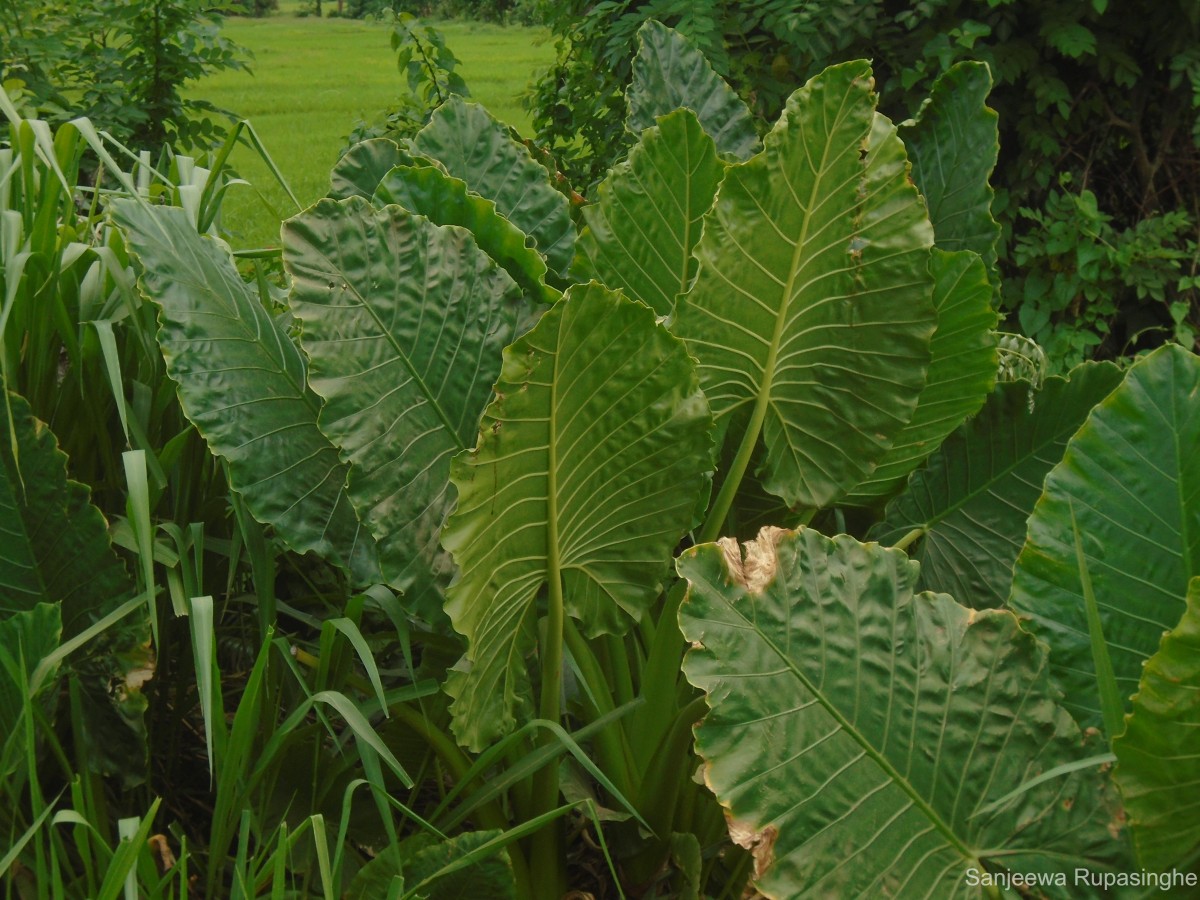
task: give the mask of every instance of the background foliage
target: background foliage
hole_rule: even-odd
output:
[[[558,36],[558,63],[541,79],[532,101],[539,134],[581,189],[598,181],[612,161],[622,156],[630,137],[621,129],[637,29],[654,17],[689,35],[764,121],[776,116],[791,88],[830,64],[859,56],[873,59],[884,111],[898,121],[915,113],[937,77],[961,59],[987,62],[995,82],[988,103],[1000,113],[1001,134],[995,214],[1003,226],[1004,307],[1015,326],[1042,343],[1057,369],[1087,358],[1121,356],[1172,338],[1192,347],[1200,317],[1200,252],[1195,237],[1200,211],[1200,9],[1185,0],[1151,5],[1125,0],[1030,2],[1026,0],[935,0],[914,4],[854,0],[703,2],[605,0],[544,5],[548,21]]]

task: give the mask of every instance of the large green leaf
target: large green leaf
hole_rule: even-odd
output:
[[[999,153],[998,115],[985,104],[993,82],[986,63],[966,61],[958,63],[938,78],[915,120],[901,124],[899,130],[913,165],[913,178],[927,201],[938,246],[946,250],[972,250],[982,257],[993,285],[999,284],[996,268],[996,245],[1002,230],[990,212],[994,193],[988,181]]]
[[[950,593],[966,605],[978,608],[1001,606],[1007,598],[1012,581],[1012,567],[1024,541],[1026,521],[1040,495],[1045,476],[1061,457],[1067,442],[1093,407],[1120,382],[1121,371],[1108,363],[1079,366],[1067,378],[1051,377],[1039,392],[1023,381],[999,384],[979,414],[950,436],[924,467],[913,473],[904,492],[888,504],[885,519],[869,536],[887,545],[919,541],[913,556],[921,562],[920,588]]]
[[[584,634],[619,633],[651,603],[669,569],[671,550],[694,521],[697,497],[711,470],[711,420],[691,361],[682,344],[656,323],[652,310],[593,284],[573,289],[526,335],[505,351],[503,369],[482,422],[476,449],[455,458],[450,474],[460,496],[441,538],[461,571],[448,592],[447,613],[469,641],[467,656],[447,682],[458,740],[477,751],[514,727],[514,709],[529,696],[524,656],[531,646],[539,592],[552,583],[560,584],[566,613],[581,621]]]
[[[914,594],[916,567],[899,552],[843,536],[831,540],[808,528],[797,533],[767,528],[743,549],[730,539],[685,551],[678,566],[691,585],[680,613],[682,631],[693,647],[683,662],[687,679],[706,692],[710,712],[696,730],[696,748],[706,762],[703,775],[727,811],[732,837],[755,853],[758,890],[770,897],[964,897],[984,894],[970,885],[968,871],[1063,872],[1073,886],[1073,869],[1111,863],[1122,851],[1107,829],[1118,827],[1116,807],[1103,792],[1097,766],[1052,778],[1007,797],[1036,777],[1088,757],[1079,730],[1055,699],[1047,674],[1047,653],[1006,610],[966,610],[946,595]]]
[[[376,538],[382,571],[389,582],[409,593],[409,605],[428,619],[441,607],[440,590],[452,568],[438,546],[439,531],[454,497],[448,481],[451,456],[472,445],[480,416],[500,367],[502,348],[514,338],[522,297],[512,279],[482,252],[465,229],[439,226],[394,205],[377,210],[360,197],[338,202],[326,199],[283,225],[284,260],[293,281],[291,307],[302,324],[302,343],[310,361],[310,385],[326,400],[318,423],[350,464],[349,493],[361,517]]]
[[[1053,646],[1052,665],[1069,707],[1082,724],[1101,726],[1100,705],[1072,524],[1072,513],[1082,538],[1085,559],[1121,697],[1129,698],[1137,688],[1145,660],[1157,650],[1162,633],[1175,627],[1184,611],[1183,597],[1191,579],[1200,572],[1200,358],[1173,343],[1132,365],[1121,385],[1099,404],[1068,444],[1061,460],[1046,478],[1045,491],[1029,519],[1026,541],[1015,564],[1010,606],[1030,619],[1029,628]]]
[[[1200,803],[1196,803],[1196,785],[1200,785],[1200,744],[1195,739],[1200,730],[1200,578],[1193,578],[1188,587],[1187,609],[1176,628],[1164,635],[1156,654],[1146,661],[1124,732],[1111,743],[1118,760],[1115,777],[1128,812],[1139,863],[1149,871],[1167,871],[1200,846]],[[1179,803],[1182,797],[1192,797],[1191,803]]]
[[[536,251],[526,245],[526,235],[498,212],[494,202],[468,191],[466,183],[433,167],[418,167],[402,165],[391,169],[381,180],[372,198],[373,205],[397,204],[414,213],[425,216],[436,225],[458,225],[468,229],[479,246],[501,266],[535,303],[550,304],[559,298],[559,292],[545,285],[546,263]]]
[[[68,637],[79,633],[132,595],[135,589],[121,561],[112,550],[104,517],[91,502],[88,488],[67,478],[67,456],[59,450],[54,434],[34,416],[26,400],[15,393],[7,396],[7,409],[0,405],[0,620],[43,603],[60,604],[62,626]]]
[[[762,154],[728,170],[696,251],[701,265],[693,289],[679,300],[674,328],[699,361],[702,385],[717,416],[726,416],[746,404],[754,409],[746,439],[754,440],[760,422],[768,453],[761,474],[765,488],[791,505],[821,507],[859,482],[888,449],[895,435],[910,419],[926,377],[930,339],[936,324],[928,262],[932,233],[921,198],[910,181],[904,149],[892,126],[876,114],[869,64],[859,61],[830,68],[792,95]]]
[[[660,316],[672,313],[677,295],[689,289],[698,265],[692,254],[701,232],[703,215],[711,208],[725,167],[717,157],[713,143],[690,110],[680,109],[662,118],[659,124],[646,129],[626,160],[612,169],[598,189],[598,201],[583,210],[586,227],[578,243],[577,269],[584,278],[596,277],[605,284],[649,305]]]
[[[749,108],[714,70],[701,52],[676,31],[653,20],[647,20],[638,33],[638,52],[632,63],[632,79],[628,94],[629,114],[626,127],[636,135],[653,126],[658,118],[682,107],[694,111],[703,129],[715,140],[717,152],[740,161],[748,159],[759,150],[760,144]]]
[[[565,274],[573,256],[576,233],[571,221],[568,199],[550,184],[545,168],[535,161],[526,147],[514,140],[505,126],[496,120],[481,106],[454,96],[436,110],[430,121],[413,139],[413,150],[443,165],[449,174],[464,181],[470,190],[495,202],[497,210],[531,238],[553,272]]]
[[[1189,585],[1185,611],[1179,624],[1162,638],[1158,651],[1147,660],[1124,732],[1112,742],[1118,762],[1114,775],[1124,797],[1140,866],[1149,871],[1166,871],[1190,855],[1200,844],[1200,728],[1200,578],[1193,578]]]
[[[394,141],[383,137],[360,142],[351,147],[335,164],[330,175],[331,186],[330,197],[339,200],[354,196],[371,199],[385,176],[395,167],[401,165],[412,165],[414,161],[411,155]]]
[[[357,519],[345,489],[347,467],[316,424],[321,400],[307,385],[305,361],[279,322],[273,319],[238,274],[227,251],[215,241],[198,235],[182,209],[149,206],[137,200],[120,200],[112,205],[114,219],[124,228],[130,248],[142,262],[141,289],[161,307],[159,338],[169,375],[178,383],[181,406],[216,454],[228,460],[231,486],[244,496],[248,510],[259,521],[273,526],[280,537],[296,552],[312,551],[350,568],[358,582],[379,580],[374,541]]]
[[[937,328],[930,343],[931,359],[927,381],[920,395],[916,411],[867,480],[854,489],[844,502],[870,505],[902,488],[905,478],[968,417],[978,412],[996,382],[997,360],[995,329],[999,317],[991,306],[992,290],[979,255],[966,251],[947,253],[935,248],[930,262],[934,280],[933,302],[937,312]]]

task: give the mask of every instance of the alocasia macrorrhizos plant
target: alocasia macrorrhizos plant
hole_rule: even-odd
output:
[[[145,269],[142,288],[162,306],[161,343],[188,409],[254,513],[296,550],[317,549],[369,576],[376,549],[382,578],[408,595],[409,612],[435,624],[444,611],[467,644],[462,660],[442,673],[448,698],[424,726],[431,735],[445,713],[460,744],[518,772],[527,753],[546,761],[531,783],[506,781],[508,810],[527,821],[552,821],[560,799],[555,728],[581,726],[610,779],[599,801],[636,812],[654,833],[618,823],[618,856],[630,884],[739,882],[747,874],[710,851],[725,825],[692,781],[687,732],[705,707],[678,671],[686,640],[698,643],[683,669],[712,709],[696,736],[711,786],[754,851],[758,887],[776,897],[844,891],[962,891],[965,868],[1046,870],[1124,864],[1113,789],[1053,692],[1058,612],[1036,622],[1051,644],[1048,656],[1005,609],[1013,559],[1038,553],[1041,517],[1062,521],[1056,494],[1082,497],[1067,470],[1090,455],[1088,433],[1117,418],[1130,446],[1158,427],[1111,398],[1068,440],[1121,374],[1097,365],[1042,387],[996,382],[989,185],[996,131],[981,67],[953,69],[916,122],[897,127],[878,114],[868,63],[836,65],[796,92],[762,146],[736,115],[712,134],[712,108],[735,110],[739,101],[678,35],[648,26],[629,99],[637,144],[600,187],[577,242],[565,200],[524,148],[477,106],[452,98],[407,146],[375,141],[351,150],[335,172],[334,194],[284,226],[298,341],[242,289],[218,246],[172,223],[175,213],[125,202],[114,209]],[[838,506],[851,506],[882,541],[915,549],[920,566],[900,551],[808,530],[765,535],[767,568],[709,544],[751,505],[770,520],[772,505],[790,521],[837,522]],[[565,859],[554,839],[509,849],[520,889],[549,898],[565,888]],[[1146,381],[1187,440],[1193,400],[1152,361],[1129,375],[1129,391]],[[1089,514],[1077,509],[1089,566],[1102,588],[1109,540]],[[1196,516],[1189,469],[1179,456],[1178,506],[1185,524]],[[669,585],[672,551],[700,524],[679,567],[691,589]],[[285,425],[309,443],[252,455]],[[1186,583],[1175,586],[1158,626],[1176,624]],[[457,773],[468,767],[443,735],[432,739]],[[1175,672],[1184,628],[1154,669]],[[1152,714],[1148,681],[1132,716]],[[1175,470],[1156,464],[1145,473],[1156,484]],[[1029,528],[1043,478],[1059,461]],[[1138,813],[1155,845],[1153,810]],[[321,479],[301,473],[321,459]]]

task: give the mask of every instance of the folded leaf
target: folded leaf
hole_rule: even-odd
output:
[[[437,225],[457,225],[467,228],[481,248],[507,272],[533,302],[548,304],[558,299],[560,293],[544,284],[547,271],[545,262],[537,251],[527,246],[527,236],[497,211],[495,203],[468,191],[466,183],[430,166],[419,167],[400,165],[389,171],[381,180],[372,198],[374,206],[396,204],[413,213],[424,216]]]
[[[930,259],[934,281],[933,303],[937,311],[937,327],[930,344],[931,358],[927,380],[912,418],[899,433],[888,452],[866,480],[843,501],[849,504],[871,505],[903,488],[905,478],[966,419],[979,411],[995,384],[997,367],[995,328],[999,317],[991,307],[992,289],[980,258],[967,250],[949,254],[935,248]]]
[[[430,121],[415,137],[412,144],[414,151],[439,163],[451,175],[464,181],[470,190],[494,202],[500,213],[531,238],[553,272],[565,274],[574,254],[575,230],[571,221],[568,199],[550,184],[546,170],[532,158],[527,148],[512,138],[506,126],[496,120],[481,106],[454,96],[434,112]]]
[[[360,142],[351,147],[335,164],[330,174],[331,186],[330,197],[339,200],[354,196],[371,199],[382,180],[397,165],[412,165],[414,161],[411,155],[394,141],[381,137]]]
[[[1065,703],[1082,725],[1102,727],[1100,704],[1071,519],[1073,508],[1119,692],[1126,699],[1137,690],[1145,661],[1158,649],[1161,635],[1179,623],[1189,582],[1200,573],[1200,367],[1200,358],[1174,343],[1163,347],[1132,365],[1121,384],[1096,407],[1065,448],[1062,459],[1047,476],[1043,494],[1029,519],[1026,540],[1015,565],[1010,604],[1019,614],[1030,617],[1029,629],[1053,646],[1052,670],[1066,696]]]
[[[996,246],[1002,229],[990,212],[994,193],[989,183],[999,152],[998,115],[985,104],[993,83],[986,63],[966,61],[958,63],[938,78],[915,120],[900,124],[899,131],[913,165],[913,179],[926,199],[938,246],[947,251],[972,250],[982,258],[992,286],[999,286]]]
[[[966,896],[969,871],[1060,872],[1072,885],[1075,867],[1107,866],[1119,860],[1122,846],[1109,834],[1119,812],[1095,768],[1077,770],[1005,797],[1045,772],[1087,757],[1078,727],[1056,702],[1047,675],[1047,651],[1006,611],[973,612],[944,595],[913,594],[917,568],[899,552],[843,536],[831,540],[812,530],[765,529],[756,541],[741,547],[729,539],[685,551],[677,567],[691,585],[679,615],[684,636],[693,644],[683,663],[687,679],[706,692],[710,712],[695,731],[706,781],[727,811],[732,838],[754,854],[756,888],[768,897]]]
[[[538,594],[555,579],[561,587],[566,612],[581,622],[584,634],[623,633],[657,596],[660,580],[668,574],[671,550],[694,521],[697,498],[711,471],[711,420],[692,363],[682,344],[657,323],[651,309],[594,285],[573,287],[527,334],[506,350],[493,401],[485,410],[476,448],[453,459],[451,477],[460,497],[441,538],[459,568],[446,608],[456,628],[469,639],[467,656],[447,681],[458,741],[477,751],[513,728],[517,706],[529,700],[525,655],[532,647]]]

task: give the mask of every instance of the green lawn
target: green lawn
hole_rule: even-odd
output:
[[[190,92],[249,119],[302,204],[311,203],[328,191],[328,173],[357,121],[376,122],[405,87],[390,45],[390,25],[371,21],[302,18],[287,11],[265,19],[227,19],[224,34],[255,53],[251,72],[220,72],[194,85]],[[546,30],[462,22],[437,24],[462,64],[461,72],[475,98],[503,120],[528,134],[529,118],[519,101],[536,71],[551,63],[554,51]],[[296,212],[284,191],[275,184],[266,166],[250,151],[239,147],[234,156],[235,169],[255,187],[234,186],[225,203],[223,225],[232,232],[235,248],[278,245],[278,219]]]

